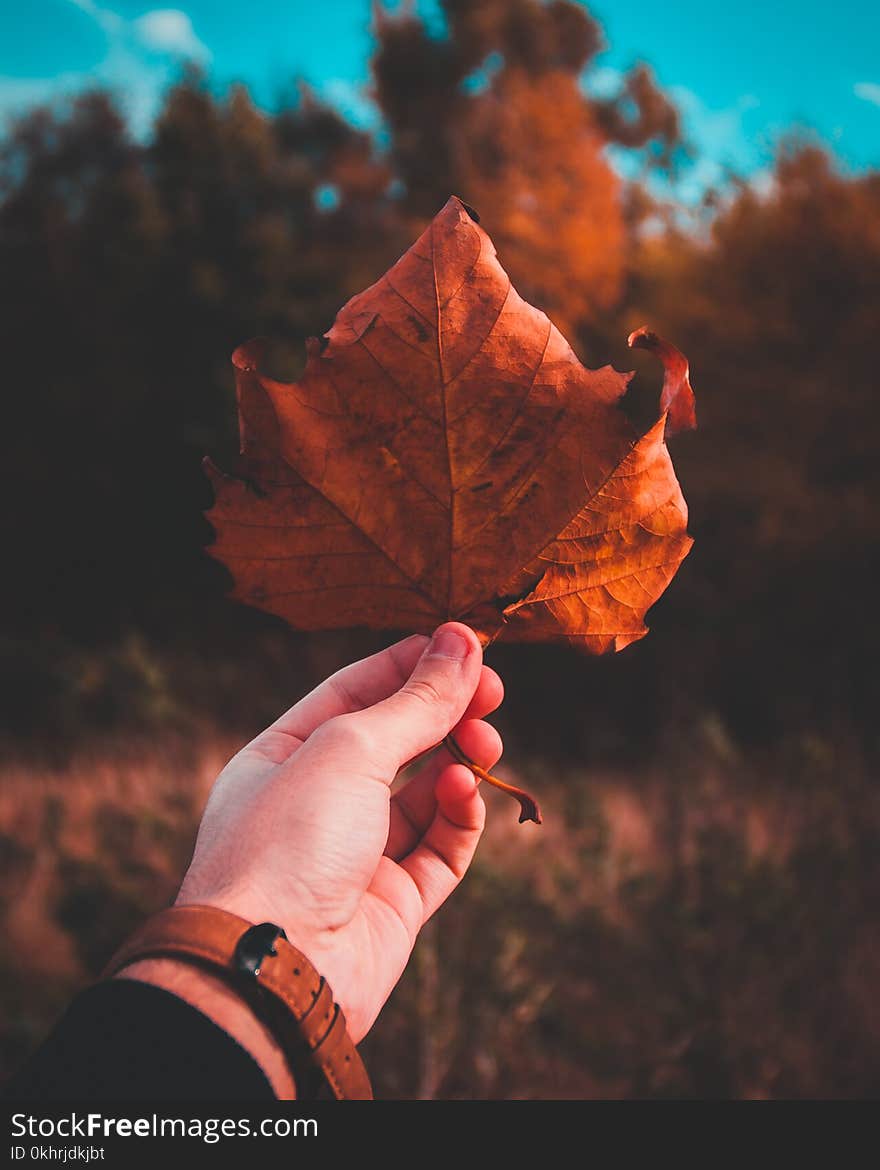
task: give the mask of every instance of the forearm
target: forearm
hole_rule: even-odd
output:
[[[236,1037],[181,996],[158,983],[172,981],[172,975],[159,973],[156,983],[124,978],[107,979],[85,989],[75,998],[39,1048],[3,1090],[4,1097],[11,1100],[76,1101],[101,1103],[142,1101],[267,1101],[275,1099],[275,1090],[264,1068]],[[208,991],[196,993],[189,992],[207,1005]],[[229,1013],[218,1004],[213,1011],[224,1019]]]

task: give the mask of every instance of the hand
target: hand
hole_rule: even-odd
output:
[[[416,635],[340,671],[311,692],[233,758],[215,782],[200,828],[193,859],[176,903],[216,905],[253,922],[275,921],[328,981],[356,1043],[366,1034],[404,969],[422,925],[454,890],[469,866],[484,825],[485,809],[472,773],[442,750],[422,765],[410,782],[392,797],[390,787],[401,768],[442,741],[452,729],[464,751],[479,765],[489,769],[501,754],[500,736],[481,718],[499,706],[504,690],[496,673],[484,665],[475,633],[461,623],[446,623],[431,639]]]

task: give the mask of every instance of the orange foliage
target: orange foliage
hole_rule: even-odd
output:
[[[622,78],[619,93],[602,101],[589,95],[583,82],[603,44],[602,29],[583,6],[563,0],[441,0],[445,34],[429,29],[408,6],[394,15],[377,7],[376,26],[377,51],[372,63],[376,95],[391,134],[391,157],[400,182],[404,210],[422,225],[453,189],[479,209],[518,286],[569,336],[616,305],[622,293],[626,243],[621,181],[606,161],[603,149],[614,143],[634,149],[649,148],[644,161],[667,161],[681,139],[677,113],[646,67],[639,66]]]
[[[606,143],[573,75],[558,70],[533,79],[524,70],[510,69],[500,78],[496,89],[475,101],[462,135],[457,139],[455,167],[463,196],[481,210],[517,285],[528,298],[544,309],[562,332],[571,335],[580,323],[611,307],[620,296],[626,242],[620,180],[602,155]]]

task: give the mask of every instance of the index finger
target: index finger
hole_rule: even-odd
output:
[[[329,719],[373,706],[398,690],[409,678],[429,640],[425,635],[413,635],[361,660],[342,668],[301,699],[267,728],[248,747],[262,751],[276,763],[282,763],[319,727]],[[476,692],[463,718],[479,717],[497,706],[504,689],[496,673],[484,664]]]
[[[267,730],[284,733],[303,741],[328,719],[370,707],[397,691],[410,676],[429,639],[422,635],[413,635],[361,660],[346,666],[325,680],[276,720]]]

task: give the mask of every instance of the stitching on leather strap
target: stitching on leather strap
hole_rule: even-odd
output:
[[[325,978],[321,975],[317,989],[312,990],[311,994],[312,1000],[311,1004],[306,1008],[300,1020],[301,1023],[304,1023],[312,1013],[322,994],[327,986]]]
[[[313,1044],[313,1051],[317,1051],[324,1043],[333,1030],[340,1017],[341,1010],[338,1004],[334,1003],[333,1006],[334,1010],[330,1022],[321,1037]]]

